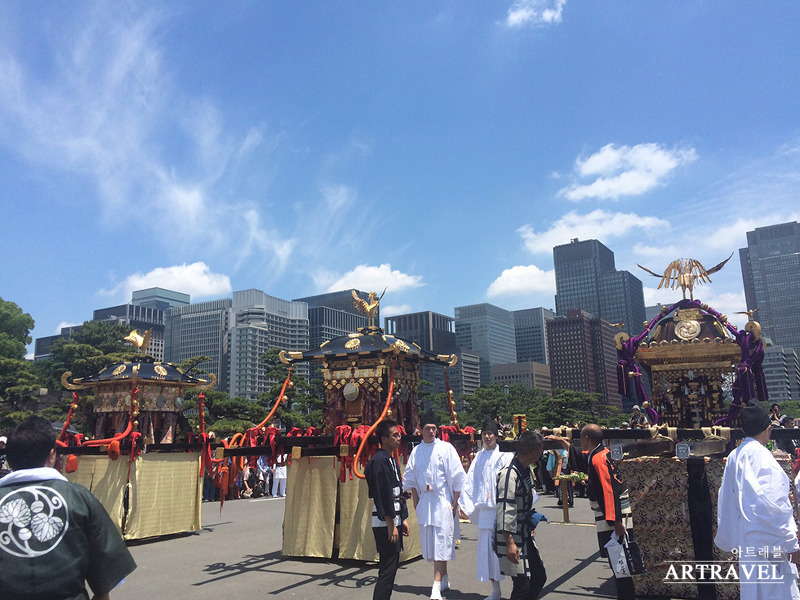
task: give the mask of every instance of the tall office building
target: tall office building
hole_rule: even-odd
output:
[[[165,359],[166,314],[170,307],[189,305],[190,295],[156,287],[132,292],[131,303],[94,310],[92,320],[123,324],[137,329],[141,335],[151,328],[151,338],[149,346],[144,351],[160,361]],[[68,338],[81,329],[81,325],[63,327],[59,335],[36,338],[35,345],[34,360],[46,360],[51,358],[50,348],[57,339]]]
[[[616,270],[613,252],[597,240],[588,240],[580,241],[574,238],[570,243],[554,247],[554,264],[556,283],[556,315],[566,316],[570,310],[582,310],[611,323],[624,323],[622,329],[632,336],[642,332],[645,315],[642,281],[629,272]]]
[[[515,363],[491,365],[492,381],[493,384],[512,385],[518,384],[530,389],[539,389],[550,395],[552,391],[552,384],[550,367],[546,364],[529,361]]]
[[[385,319],[385,327],[386,333],[417,344],[423,350],[437,354],[453,354],[456,348],[453,318],[429,311],[392,316]],[[437,394],[444,393],[446,389],[445,373],[444,368],[438,365],[426,364],[420,364],[420,379],[433,384],[428,393]],[[458,363],[450,369],[448,375],[461,368]]]
[[[199,368],[216,375],[218,381],[216,388],[222,391],[228,391],[229,356],[228,347],[228,330],[232,300],[228,298],[169,308],[167,313],[165,339],[165,361],[177,364],[195,356],[205,355],[212,359],[208,362],[199,364]]]
[[[570,309],[566,316],[553,319],[547,324],[548,343],[550,355],[551,383],[553,389],[568,389],[599,394],[606,404],[623,408],[622,398],[618,392],[616,369],[617,363],[616,349],[614,343],[615,329],[611,324],[584,311]]]
[[[143,350],[158,361],[163,361],[165,357],[165,331],[167,311],[172,307],[188,306],[190,302],[190,295],[161,288],[151,288],[143,290],[137,290],[132,293],[132,301],[128,304],[93,310],[93,321],[109,322],[127,325],[137,330],[141,336],[148,330],[152,331],[149,346]]]
[[[800,224],[795,221],[781,224],[758,228],[747,233],[747,247],[739,250],[746,302],[748,310],[758,310],[754,317],[761,325],[763,335],[775,345],[791,348],[800,356]]]
[[[517,361],[514,316],[512,312],[487,303],[455,307],[455,326],[456,346],[460,348],[471,349],[480,357],[480,367],[481,385],[485,386],[491,383],[491,365],[496,364],[512,363]]]
[[[156,287],[140,290],[136,290],[132,292],[132,298],[131,303],[140,306],[161,310],[166,312],[171,308],[190,305],[190,295],[185,293],[165,289]]]
[[[555,318],[555,313],[549,309],[539,308],[526,309],[513,311],[515,331],[517,362],[532,362],[544,364],[548,364],[547,337],[547,322]]]
[[[82,328],[82,325],[68,326],[62,327],[58,335],[40,337],[35,339],[34,352],[34,361],[48,360],[52,358],[51,349],[52,345],[57,341],[61,339],[68,339]]]
[[[324,342],[356,332],[368,324],[367,316],[360,312],[355,308],[351,290],[335,292],[295,299],[294,302],[305,302],[308,306],[309,336],[309,348],[313,349],[321,346]],[[361,297],[366,298],[367,294],[363,292],[357,291]]]
[[[429,311],[392,316],[385,319],[385,332],[416,344],[424,350],[436,353],[451,353],[456,347],[456,336],[454,332],[454,318]]]
[[[309,334],[308,305],[304,302],[297,302],[276,298],[257,289],[234,292],[229,329],[230,361],[229,395],[256,401],[262,393],[267,392],[277,382],[266,377],[262,356],[270,349],[309,350]],[[300,364],[297,373],[307,375],[307,365]]]
[[[800,362],[797,354],[793,349],[777,346],[768,346],[765,350],[765,357],[762,365],[770,403],[777,403],[782,404],[788,401],[800,401]]]

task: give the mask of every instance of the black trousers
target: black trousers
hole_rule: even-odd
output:
[[[530,573],[529,576],[521,575],[512,578],[513,586],[510,600],[536,600],[545,584],[547,579],[545,567],[535,543],[531,541],[526,542]]]
[[[398,539],[396,543],[390,543],[388,539],[388,534],[387,527],[373,527],[373,532],[379,557],[379,570],[373,593],[373,600],[390,600],[398,567],[400,553],[403,548],[402,534],[398,531]]]

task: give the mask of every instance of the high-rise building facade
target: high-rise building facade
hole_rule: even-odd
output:
[[[190,295],[184,293],[157,287],[140,290],[136,290],[132,292],[132,298],[131,303],[137,305],[161,310],[166,312],[171,308],[190,305]]]
[[[158,361],[163,361],[165,357],[165,332],[167,313],[170,308],[175,307],[188,306],[190,302],[190,295],[161,288],[147,288],[149,289],[133,291],[131,303],[117,306],[93,310],[93,321],[108,322],[124,324],[136,329],[142,335],[150,329],[151,335],[148,347],[143,349],[148,354],[152,356]]]
[[[35,339],[34,350],[34,361],[48,360],[52,358],[51,349],[53,344],[60,339],[69,339],[82,328],[82,325],[68,326],[62,327],[58,335],[40,337]]]
[[[170,308],[167,313],[165,339],[165,361],[177,364],[196,356],[207,355],[211,361],[199,364],[197,367],[217,376],[217,390],[228,391],[229,358],[228,345],[228,330],[232,300],[227,298]]]
[[[491,365],[517,362],[514,317],[512,312],[487,303],[455,307],[455,325],[456,347],[473,350],[480,358],[481,386],[491,384]]]
[[[746,302],[748,310],[758,310],[754,317],[761,324],[762,334],[776,346],[791,348],[800,356],[800,223],[795,221],[755,229],[747,233],[747,247],[739,250]]]
[[[515,363],[491,365],[492,381],[493,384],[511,385],[518,384],[531,389],[539,389],[545,392],[549,395],[552,391],[552,384],[550,368],[548,365],[536,362],[527,361]]]
[[[454,368],[449,369],[449,380],[451,388],[458,411],[463,410],[465,402],[464,397],[474,394],[477,389],[481,386],[481,368],[480,358],[478,354],[468,349],[456,348],[453,353],[457,356],[458,362]],[[426,409],[431,407],[420,407]]]
[[[547,323],[555,317],[555,313],[549,309],[538,307],[539,308],[526,309],[513,311],[515,330],[517,362],[533,362],[543,364],[548,364],[547,338]]]
[[[438,354],[452,354],[455,350],[454,318],[429,311],[392,316],[385,319],[385,327],[386,333],[416,344],[421,348],[426,351]],[[444,393],[446,389],[445,372],[442,366],[422,363],[420,367],[420,379],[433,384],[428,393],[437,394]],[[457,364],[449,370],[449,374],[462,368]]]
[[[566,316],[570,310],[582,310],[611,323],[623,323],[621,329],[634,336],[642,331],[645,318],[644,296],[641,280],[626,271],[616,271],[613,252],[597,240],[581,240],[573,239],[570,243],[553,247],[556,284],[556,315]]]
[[[777,403],[782,404],[788,401],[800,401],[800,364],[797,353],[791,348],[776,346],[768,346],[765,350],[765,356],[762,366],[765,378],[770,403]]]
[[[321,346],[324,342],[356,332],[368,324],[367,316],[360,312],[355,308],[351,290],[335,292],[295,299],[294,302],[305,302],[308,306],[309,334],[309,348],[313,349]],[[367,297],[366,293],[357,291],[361,297]]]
[[[230,362],[229,391],[231,397],[238,397],[256,401],[262,393],[267,392],[277,381],[267,378],[263,357],[269,349],[283,349],[304,351],[309,349],[309,334],[308,305],[304,302],[296,302],[277,298],[255,289],[234,292],[229,329]],[[307,365],[301,364],[296,371],[300,374],[307,374]]]
[[[454,318],[429,311],[392,316],[385,319],[385,329],[387,334],[394,335],[408,341],[415,343],[425,351],[438,353],[449,353],[453,351],[456,345],[456,336],[454,330]]]
[[[618,391],[616,370],[617,360],[614,342],[615,329],[611,324],[584,311],[570,310],[566,316],[553,319],[547,324],[552,389],[567,389],[598,394],[607,404],[623,408],[622,399]]]

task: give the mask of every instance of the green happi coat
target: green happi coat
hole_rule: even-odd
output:
[[[7,600],[71,600],[88,599],[87,582],[94,594],[106,594],[137,567],[119,533],[101,504],[86,488],[69,482],[54,469],[42,467],[15,471],[0,480],[0,598]]]

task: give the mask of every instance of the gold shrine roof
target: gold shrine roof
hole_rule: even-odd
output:
[[[457,361],[456,355],[434,354],[423,349],[415,343],[404,340],[393,335],[385,334],[382,329],[374,326],[360,329],[357,333],[353,333],[327,341],[318,348],[306,351],[281,351],[279,356],[281,361],[286,364],[308,361],[326,362],[331,360],[348,358],[352,359],[394,355],[400,357],[421,362],[437,364],[444,366],[454,366]]]
[[[207,380],[187,375],[179,368],[171,363],[153,362],[143,360],[138,362],[131,362],[115,363],[104,368],[94,375],[70,380],[72,373],[68,371],[62,374],[61,381],[63,387],[69,390],[77,390],[116,384],[121,382],[135,380],[143,383],[150,382],[168,384],[172,386],[191,387],[201,390],[213,388],[216,383],[216,377],[212,372]]]
[[[678,309],[662,317],[652,329],[651,333],[640,343],[635,355],[636,360],[648,365],[678,362],[713,362],[726,361],[737,362],[741,354],[741,350],[724,323],[724,315],[718,317],[699,307]]]

